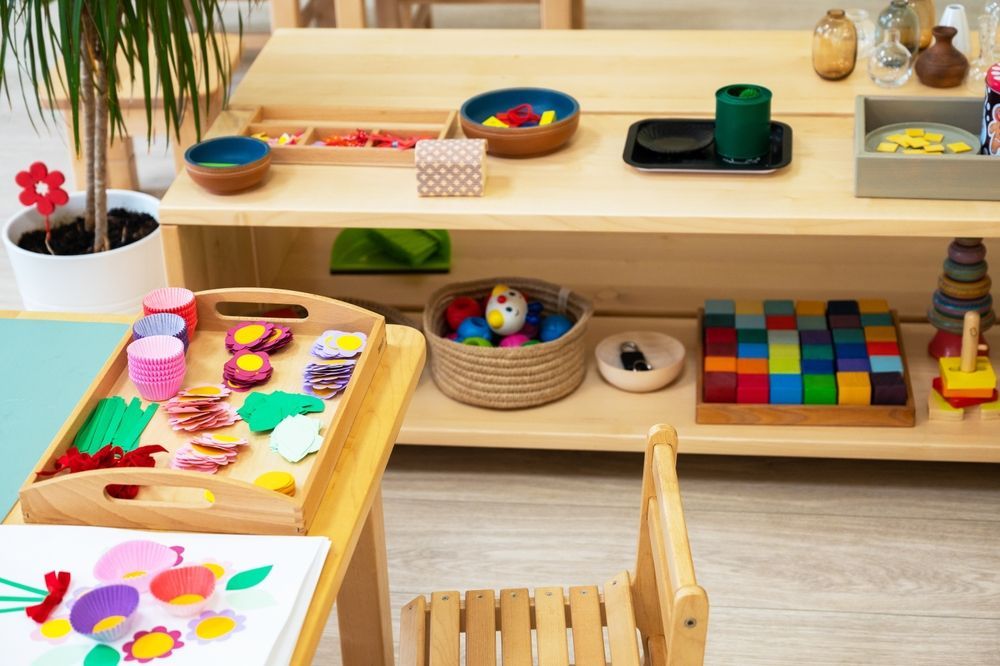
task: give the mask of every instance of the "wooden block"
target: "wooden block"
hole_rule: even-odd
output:
[[[899,347],[897,342],[881,341],[876,341],[872,342],[867,342],[866,345],[869,356],[899,356],[900,352]]]
[[[766,315],[766,328],[769,330],[795,330],[797,325],[796,318],[794,315]]]
[[[817,316],[825,318],[826,310],[826,305],[824,301],[806,300],[801,300],[796,303],[795,309],[795,313],[800,316]]]
[[[826,374],[832,377],[834,374],[834,361],[825,359],[803,359],[801,362],[802,373],[805,375],[821,375]]]
[[[834,374],[803,374],[803,402],[806,404],[824,404],[833,405],[837,404],[837,386]]]
[[[801,373],[801,366],[800,359],[796,358],[769,358],[769,373],[773,375],[776,374],[795,374],[797,375]]]
[[[873,372],[870,376],[872,390],[871,401],[872,405],[905,405],[908,397],[904,376],[901,372]]]
[[[800,348],[798,344],[777,343],[768,346],[768,358],[790,358],[799,359],[801,356]]]
[[[854,300],[832,300],[827,303],[827,316],[838,315],[856,315],[860,314],[860,310],[858,302]]]
[[[939,359],[940,372],[944,389],[943,394],[948,397],[952,390],[992,390],[996,388],[997,382],[997,377],[992,365],[987,357],[980,356],[976,360],[975,370],[971,372],[960,372],[961,359],[957,357],[943,358]]]
[[[834,358],[833,346],[828,344],[804,344],[802,347],[802,359],[823,360],[832,361]]]
[[[792,344],[798,346],[799,342],[799,335],[797,330],[767,330],[767,340],[769,344]]]
[[[832,329],[843,328],[861,328],[860,315],[856,314],[838,314],[836,315],[828,315],[827,319],[829,327]]]
[[[769,371],[769,363],[767,358],[738,358],[736,361],[736,370],[738,374],[743,375],[749,374],[754,375],[766,375]]]
[[[761,314],[745,314],[737,313],[735,316],[736,329],[765,329],[767,328],[765,315]]]
[[[762,343],[766,344],[768,341],[768,332],[764,329],[758,329],[754,328],[748,329],[737,327],[737,339],[740,344],[745,343]]]
[[[936,391],[931,390],[928,399],[928,419],[933,420],[960,421],[964,420],[964,410],[953,407]]]
[[[482,139],[441,139],[420,141],[416,144],[415,155],[418,195],[422,197],[445,197],[482,196],[485,190],[486,172],[486,141]]]
[[[737,402],[748,404],[767,404],[769,401],[769,376],[766,374],[740,374],[737,379]]]
[[[819,330],[799,331],[799,337],[802,345],[830,345],[832,342],[832,336],[830,330]]]
[[[833,341],[838,344],[849,343],[855,344],[860,343],[862,344],[866,342],[864,330],[860,328],[851,329],[845,328],[840,329],[834,329],[832,332]]]
[[[897,342],[896,330],[894,326],[869,326],[864,328],[865,342]]]
[[[871,405],[871,386],[868,372],[837,372],[838,404],[843,405]]]
[[[732,328],[705,328],[705,343],[737,343],[736,330]]]
[[[739,358],[754,359],[762,359],[766,360],[768,357],[768,345],[765,343],[739,343],[737,347],[737,355]]]
[[[872,372],[882,373],[887,372],[903,372],[903,367],[902,358],[897,355],[893,356],[887,355],[869,356],[869,361]]]
[[[803,396],[802,374],[772,374],[769,376],[770,404],[802,404]]]
[[[890,313],[862,313],[860,316],[862,326],[866,328],[872,326],[892,326],[894,322]]]
[[[735,357],[737,356],[737,344],[734,342],[725,343],[715,342],[705,344],[704,356]]]
[[[706,315],[713,314],[724,314],[735,315],[735,303],[733,300],[725,299],[709,299],[705,301],[704,310]]]
[[[862,344],[837,344],[835,347],[835,355],[838,360],[842,358],[867,358],[868,355],[866,345]]]
[[[704,360],[704,371],[707,373],[735,373],[737,367],[736,362],[736,358],[732,356],[721,357],[711,356],[706,356]]]
[[[706,372],[703,377],[703,401],[708,402],[731,403],[736,402],[737,374],[734,372]]]
[[[836,368],[837,372],[871,372],[871,367],[867,358],[836,358]]]
[[[944,397],[949,400],[974,399],[989,399],[994,397],[996,390],[987,388],[977,389],[947,389],[942,387],[941,392]]]
[[[980,418],[984,420],[1000,420],[1000,400],[982,404],[979,407]]]
[[[797,327],[800,332],[810,330],[827,330],[827,321],[825,316],[819,315],[798,315],[796,319]]]
[[[764,313],[767,315],[792,315],[796,314],[794,302],[790,300],[764,300]]]
[[[735,314],[740,315],[764,315],[764,306],[762,301],[758,300],[737,300],[734,305],[735,309]]]
[[[735,315],[731,314],[706,314],[704,316],[703,326],[707,328],[731,328],[735,327]]]

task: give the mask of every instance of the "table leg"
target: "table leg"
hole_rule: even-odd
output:
[[[376,0],[375,5],[376,19],[378,28],[397,28],[401,27],[399,0]]]
[[[335,0],[334,4],[336,20],[336,27],[341,28],[366,28],[365,5],[363,0]]]
[[[542,29],[570,29],[573,27],[572,12],[572,0],[540,0],[541,22]]]
[[[387,560],[381,492],[379,488],[343,581],[336,601],[342,654],[342,663],[346,666],[393,666],[393,637],[388,580]]]
[[[586,25],[585,16],[585,0],[572,0],[572,29],[585,29]]]
[[[296,28],[300,27],[300,11],[299,0],[271,0],[272,31],[281,28]]]

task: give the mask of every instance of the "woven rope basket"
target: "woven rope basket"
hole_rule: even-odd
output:
[[[433,294],[424,312],[424,331],[431,350],[431,369],[435,382],[444,394],[460,402],[495,409],[513,409],[537,406],[563,398],[579,386],[586,373],[585,331],[593,312],[592,304],[580,295],[559,286],[539,280],[519,278],[493,278],[444,286]],[[496,284],[505,284],[525,292],[529,299],[539,301],[544,305],[546,313],[561,313],[575,322],[572,328],[558,340],[530,346],[509,348],[462,345],[443,337],[447,329],[445,314],[448,305],[454,297],[462,295],[481,300],[489,295]]]

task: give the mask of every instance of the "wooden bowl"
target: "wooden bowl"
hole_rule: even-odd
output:
[[[259,183],[267,173],[271,163],[270,147],[264,142],[247,136],[225,136],[204,141],[189,147],[185,153],[186,170],[192,179],[199,185],[213,194],[230,194],[248,189]]]
[[[470,138],[481,138],[487,140],[489,154],[504,157],[525,157],[541,155],[555,151],[568,142],[578,128],[580,112],[579,104],[573,97],[561,92],[544,88],[529,88],[525,87],[495,90],[472,97],[463,104],[460,111],[460,121],[464,134]],[[488,118],[524,103],[531,104],[537,114],[549,109],[556,112],[556,121],[544,126],[492,127],[481,124]]]
[[[631,392],[648,392],[660,389],[674,381],[684,368],[685,350],[682,343],[669,335],[653,331],[632,331],[612,335],[601,340],[595,349],[595,355],[600,374],[609,383],[617,388]],[[652,369],[647,371],[632,371],[623,369],[620,358],[620,345],[628,340],[637,344],[648,362],[652,365]]]

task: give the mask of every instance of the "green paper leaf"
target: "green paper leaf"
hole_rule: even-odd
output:
[[[254,587],[258,585],[266,579],[272,569],[273,565],[266,566],[241,572],[233,576],[228,582],[225,589],[231,591],[238,590],[242,590]]]
[[[106,644],[98,644],[87,654],[83,662],[83,666],[115,666],[119,663],[120,659],[118,651]]]

